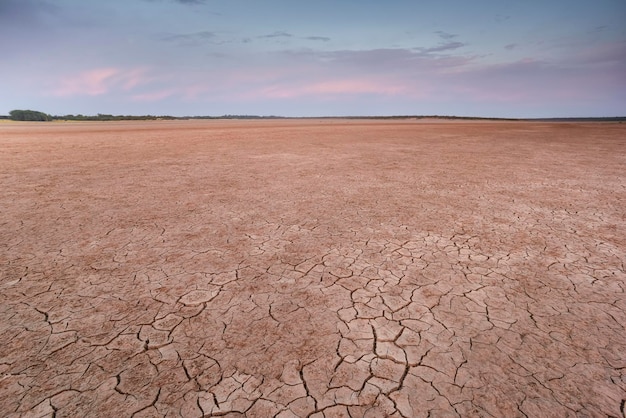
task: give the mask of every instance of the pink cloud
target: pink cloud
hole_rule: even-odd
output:
[[[439,98],[447,101],[455,99],[484,103],[515,105],[522,103],[536,106],[551,105],[559,103],[580,103],[592,100],[602,101],[608,91],[614,90],[625,71],[616,65],[588,64],[593,69],[592,73],[583,64],[565,65],[557,60],[547,61],[531,58],[525,58],[517,61],[478,66],[454,73],[447,73],[439,81],[440,91]]]
[[[109,89],[108,85],[111,78],[118,74],[119,70],[115,68],[101,68],[80,73],[76,75],[64,77],[53,91],[54,94],[60,96],[87,95],[93,96],[98,95],[105,94]]]
[[[372,80],[362,79],[341,79],[339,80],[334,80],[308,83],[300,86],[286,85],[288,86],[277,85],[259,90],[255,95],[258,95],[271,98],[291,98],[305,96],[331,96],[352,95],[367,94],[390,95],[398,95],[406,92],[406,88],[401,85]]]
[[[140,85],[147,83],[152,80],[146,74],[146,70],[142,68],[138,68],[127,70],[117,68],[109,67],[107,68],[99,68],[81,72],[77,74],[69,75],[63,77],[52,90],[53,95],[62,97],[83,95],[92,96],[102,95],[118,89],[129,91]]]
[[[130,90],[142,84],[144,84],[153,80],[146,75],[146,69],[140,68],[136,68],[123,73],[122,82],[124,90]]]

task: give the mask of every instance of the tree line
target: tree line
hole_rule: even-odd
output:
[[[178,117],[166,115],[157,116],[155,115],[121,115],[103,114],[99,113],[96,115],[69,114],[60,116],[56,115],[54,116],[42,112],[30,110],[11,110],[8,117],[9,118],[0,116],[0,119],[8,119],[16,121],[52,121],[56,120],[75,121],[111,121],[134,120],[165,120],[188,119],[267,119],[282,118],[278,116],[237,115],[233,115],[229,114],[221,116],[190,116]]]
[[[186,116],[180,117],[165,115],[160,116],[150,115],[121,115],[103,114],[99,113],[94,116],[84,115],[80,114],[76,115],[71,114],[60,116],[53,116],[40,111],[28,110],[13,110],[9,112],[9,116],[4,116],[0,115],[0,119],[8,119],[16,121],[52,121],[56,120],[77,121],[112,121],[135,120],[173,120],[196,119],[291,119],[291,117],[275,116],[243,115],[236,115],[228,114],[220,116]],[[400,120],[429,118],[459,120],[505,120],[509,121],[530,120],[551,122],[568,121],[573,122],[577,121],[584,122],[626,122],[626,116],[616,117],[589,117],[557,118],[536,118],[526,119],[504,118],[475,117],[469,116],[456,116],[434,115],[429,116],[421,115],[398,115],[396,116],[344,116],[338,117],[334,116],[318,117],[313,117],[313,119],[365,119]]]
[[[140,116],[124,115],[98,114],[94,116],[80,114],[76,115],[71,114],[60,116],[55,116],[47,114],[43,112],[31,110],[11,110],[8,117],[0,117],[3,119],[8,119],[16,121],[47,121],[62,120],[85,121],[106,121],[129,120],[148,120],[171,119],[178,119],[171,116],[164,116],[144,115]]]

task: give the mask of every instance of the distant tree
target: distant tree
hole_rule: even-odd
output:
[[[20,121],[51,121],[52,117],[45,113],[37,111],[29,110],[13,110],[9,112],[9,116],[11,120]]]

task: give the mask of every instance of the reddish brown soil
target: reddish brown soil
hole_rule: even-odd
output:
[[[212,416],[289,417],[550,416],[623,416],[626,389],[626,124],[448,123],[302,120],[298,121],[199,121],[107,123],[0,124],[0,416]]]

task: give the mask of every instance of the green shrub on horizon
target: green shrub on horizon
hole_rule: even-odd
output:
[[[16,121],[51,121],[54,119],[49,115],[42,112],[30,110],[13,110],[9,112],[9,119]]]

